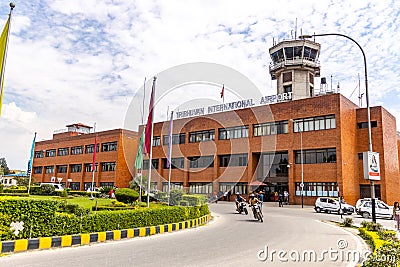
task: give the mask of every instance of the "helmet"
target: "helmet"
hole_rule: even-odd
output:
[[[252,193],[251,192],[250,197],[254,197],[256,196]]]
[[[236,195],[239,195],[239,192],[236,192]]]

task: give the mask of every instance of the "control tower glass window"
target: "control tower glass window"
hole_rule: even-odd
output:
[[[272,53],[271,57],[272,57],[273,62],[276,62],[274,63],[282,61],[284,59],[283,50],[284,49],[279,49],[279,50],[273,53]]]
[[[294,47],[285,47],[285,51],[286,59],[289,60],[293,59],[300,58],[302,57],[302,53],[303,47],[301,46],[296,46]]]
[[[283,87],[284,89],[284,93],[287,93],[292,92],[292,85],[288,85]]]
[[[304,59],[306,59],[314,61],[316,58],[317,54],[317,50],[306,46],[304,48]]]

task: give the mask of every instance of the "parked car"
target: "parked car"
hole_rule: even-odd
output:
[[[346,214],[350,215],[355,211],[354,207],[346,203],[343,199],[339,200],[339,198],[329,197],[320,197],[316,199],[314,210],[319,213],[323,211],[329,213],[334,212],[340,214]]]
[[[393,207],[389,206],[385,203],[383,201],[377,200],[376,199],[375,206],[375,211],[376,217],[380,217],[392,219],[393,217]],[[370,218],[372,214],[372,200],[365,200],[367,201],[363,201],[358,210],[358,214],[365,218]]]
[[[45,185],[53,185],[55,189],[55,191],[63,191],[64,189],[63,185],[62,184],[52,183],[41,183],[40,186]]]
[[[360,214],[359,210],[362,204],[366,201],[371,201],[371,198],[364,198],[362,199],[358,199],[356,203],[355,209],[357,214],[361,215]]]
[[[92,187],[90,187],[85,191],[88,192],[93,192],[91,191],[96,192],[100,192],[100,188],[96,188],[98,187],[93,188],[93,189],[92,191]]]

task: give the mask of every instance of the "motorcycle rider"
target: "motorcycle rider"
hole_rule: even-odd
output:
[[[237,209],[238,212],[239,210],[239,206],[241,202],[245,202],[245,199],[241,196],[240,196],[239,192],[236,192],[236,197],[235,202]]]
[[[257,198],[256,198],[254,193],[251,193],[249,196],[249,205],[254,207],[251,208],[258,208],[256,207],[260,205],[260,200]],[[262,210],[260,206],[260,212],[262,215]]]

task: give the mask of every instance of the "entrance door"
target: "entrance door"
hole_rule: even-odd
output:
[[[261,189],[265,192],[265,200],[263,200],[267,202],[274,201],[276,200],[274,198],[275,192],[280,193],[283,195],[284,191],[287,191],[288,193],[288,183],[278,183],[275,185],[268,185],[263,187],[265,188]]]

